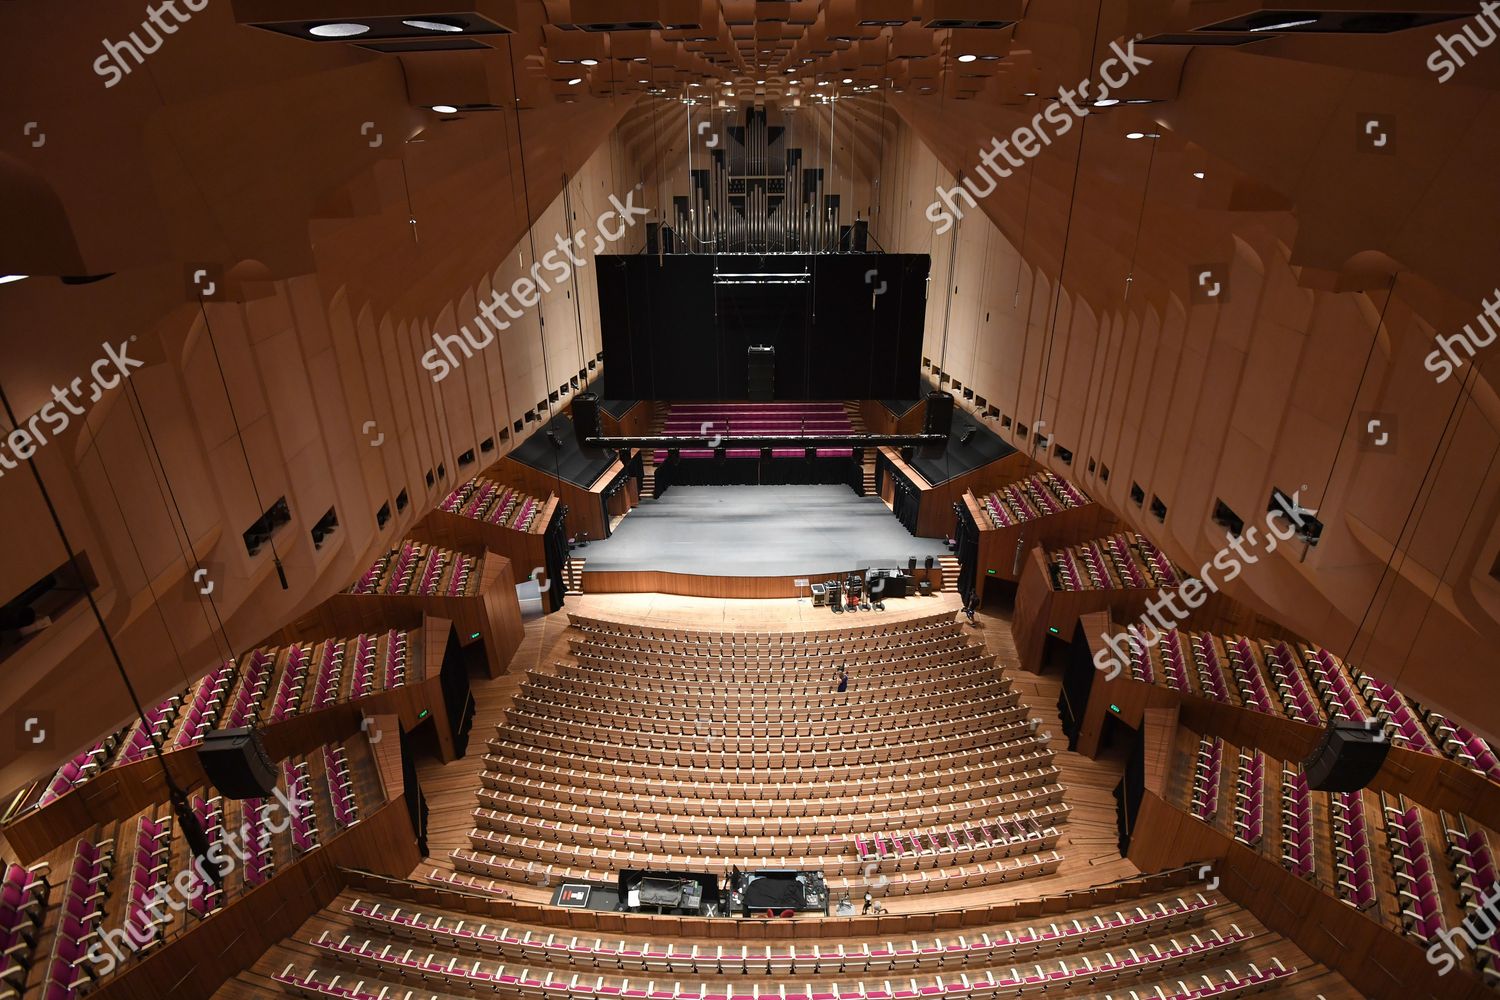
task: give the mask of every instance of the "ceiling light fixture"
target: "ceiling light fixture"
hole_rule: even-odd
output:
[[[1125,138],[1133,140],[1137,140],[1147,138],[1159,139],[1161,137],[1159,133],[1146,133],[1137,131],[1126,133]]]
[[[957,57],[957,61],[961,63],[971,63],[977,60],[979,56],[972,54],[962,54]]]
[[[598,60],[590,58],[586,58],[579,61],[581,65],[588,67],[593,67],[598,65]]]
[[[5,284],[23,280],[29,277],[28,275],[16,274],[12,274],[8,275],[0,275],[0,284]]]
[[[1119,99],[1109,98],[1094,101],[1092,107],[1109,107],[1117,105],[1121,103]]]
[[[1195,171],[1192,176],[1197,179],[1201,180],[1205,178],[1206,174],[1202,171]]]
[[[1029,97],[1034,97],[1038,96],[1036,92],[1023,92],[1022,96]]]
[[[352,37],[364,34],[370,31],[370,25],[348,22],[336,22],[316,25],[308,29],[308,33],[316,37],[325,38],[339,38]]]
[[[447,22],[422,19],[403,19],[401,24],[421,30],[435,32],[460,33],[464,31],[464,26]]]
[[[572,86],[576,85],[582,82],[582,77],[576,77],[567,81],[567,85]]]
[[[844,78],[842,81],[843,84],[850,84],[853,82],[852,78]]]
[[[457,113],[457,106],[446,105],[435,105],[430,107],[432,111],[442,114],[453,114]]]

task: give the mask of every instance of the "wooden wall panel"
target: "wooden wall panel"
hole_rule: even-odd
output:
[[[590,571],[585,568],[583,579],[585,593],[656,593],[715,598],[781,598],[810,597],[809,588],[802,588],[800,595],[794,581],[801,577],[817,583],[834,578],[844,578],[855,569],[814,572],[775,577],[708,576],[655,571]],[[943,577],[941,567],[935,565],[930,571],[919,565],[914,575],[914,581],[930,580],[934,594],[942,591]],[[834,627],[844,620],[829,613]],[[914,594],[907,598],[891,600],[923,600]]]

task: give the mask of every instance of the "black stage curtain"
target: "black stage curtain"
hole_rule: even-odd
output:
[[[461,758],[465,755],[471,726],[475,711],[475,705],[472,695],[467,664],[468,656],[460,644],[456,628],[450,628],[440,673],[440,686],[452,729],[453,740],[456,754]]]
[[[560,503],[554,509],[554,515],[545,530],[544,538],[545,570],[549,585],[548,593],[550,611],[558,611],[564,606],[566,589],[564,581],[564,569],[568,555],[568,544],[566,526],[567,506]]]
[[[1090,696],[1095,673],[1097,669],[1090,656],[1089,645],[1081,623],[1075,625],[1073,638],[1068,650],[1067,662],[1064,671],[1058,705],[1062,727],[1069,738],[1069,750],[1076,749],[1079,734]]]
[[[921,492],[882,452],[877,459],[877,488],[883,492],[883,484],[886,477],[890,478],[894,487],[893,512],[902,525],[913,535],[917,534],[921,497]]]
[[[1117,803],[1117,821],[1119,836],[1119,848],[1121,855],[1127,855],[1144,791],[1145,763],[1145,747],[1138,730],[1131,730],[1120,723],[1120,728],[1133,736],[1132,744],[1126,756],[1125,769],[1121,781],[1113,792]]]
[[[676,485],[699,486],[740,485],[852,485],[851,477],[862,479],[862,469],[849,458],[775,458],[771,459],[737,458],[714,459],[698,458],[670,460],[656,467],[657,496],[662,495],[668,487]]]
[[[957,557],[960,563],[958,590],[967,600],[974,594],[976,577],[979,541],[979,528],[967,506],[961,503],[956,505],[956,520],[954,538],[957,544]]]

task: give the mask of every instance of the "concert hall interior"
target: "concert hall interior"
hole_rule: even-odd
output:
[[[1500,8],[1491,2],[1237,0],[11,0],[0,5],[0,538],[0,1000],[338,998],[345,1000],[904,1000],[1032,995],[1120,1000],[1485,998],[1500,992],[1500,192]]]

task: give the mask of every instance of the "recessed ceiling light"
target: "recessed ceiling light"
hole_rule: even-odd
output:
[[[458,112],[456,106],[448,105],[435,105],[430,107],[432,111],[442,114],[453,114]]]
[[[465,28],[461,25],[441,21],[421,19],[405,19],[401,22],[406,26],[426,31],[456,33],[462,32]]]
[[[979,56],[972,54],[962,54],[957,57],[958,62],[963,63],[971,63],[977,60]]]
[[[842,80],[843,84],[849,84],[853,83],[852,78],[845,78]]]
[[[817,84],[818,87],[825,87],[830,85],[830,81],[822,81]]]
[[[1159,133],[1130,132],[1125,135],[1126,139],[1136,140],[1146,138],[1151,138],[1156,139],[1161,137]]]
[[[370,31],[369,25],[349,22],[338,22],[316,25],[308,29],[309,33],[314,36],[324,38],[340,38],[358,36]]]
[[[1205,178],[1206,174],[1202,171],[1195,171],[1192,176],[1197,179],[1201,180]]]
[[[763,79],[756,81],[757,85],[764,85],[766,81]]]
[[[567,85],[572,86],[576,85],[582,82],[582,77],[576,77],[567,81]]]
[[[1109,107],[1117,105],[1120,103],[1119,99],[1109,98],[1093,101],[1093,107]]]
[[[584,66],[591,67],[598,65],[598,60],[590,58],[582,59],[579,63]]]
[[[1284,21],[1262,26],[1248,28],[1253,32],[1266,32],[1285,31],[1317,23],[1317,18]]]
[[[1124,103],[1132,105],[1141,105],[1145,104],[1156,103],[1153,99],[1126,99]]]
[[[11,274],[9,275],[0,275],[0,284],[10,283],[26,279],[29,275],[15,274]]]

